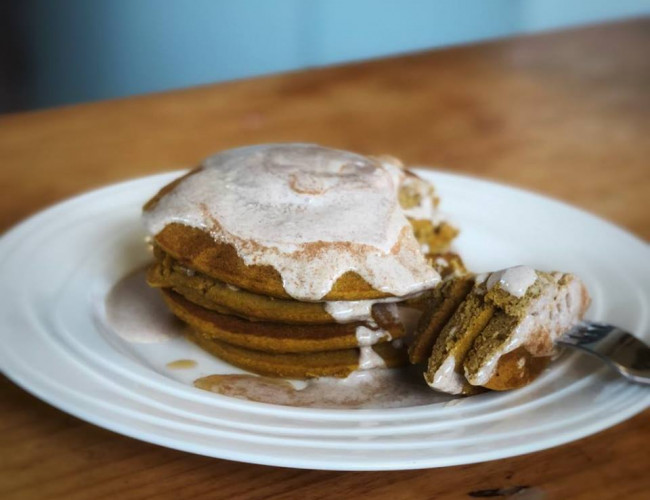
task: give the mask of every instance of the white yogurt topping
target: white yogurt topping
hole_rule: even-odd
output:
[[[491,290],[498,282],[503,290],[516,297],[520,298],[524,296],[527,290],[537,279],[537,274],[532,267],[520,265],[492,273],[487,280],[487,289]]]
[[[450,394],[461,394],[465,385],[465,381],[462,375],[455,370],[456,364],[455,358],[452,356],[448,356],[435,373],[432,380],[428,380],[428,377],[424,377],[429,386],[436,390]]]
[[[327,313],[331,315],[338,323],[345,323],[355,321],[362,321],[370,319],[372,306],[375,304],[375,300],[363,300],[359,301],[330,301],[324,303],[324,307]]]
[[[400,311],[402,307],[401,302],[407,297],[386,297],[388,298],[353,301],[329,301],[323,302],[323,306],[326,311],[338,323],[346,323],[359,321],[363,321],[371,325],[376,325],[372,313],[373,306],[377,304],[382,304],[383,311],[390,314],[396,321],[400,321],[404,324],[402,315]]]
[[[141,269],[128,275],[117,282],[106,297],[104,304],[106,317],[106,326],[114,333],[129,343],[142,344],[148,344],[165,342],[175,338],[181,337],[183,332],[179,330],[173,316],[160,298],[158,292],[146,284],[146,269]]]
[[[404,298],[395,298],[387,297],[389,298],[352,301],[328,301],[323,303],[324,308],[328,314],[334,318],[337,323],[346,323],[356,321],[368,321],[373,323],[372,316],[372,307],[376,304],[386,304],[396,302]]]
[[[514,330],[507,341],[486,360],[482,363],[481,367],[475,374],[465,373],[467,380],[474,385],[483,385],[488,382],[495,372],[499,359],[505,354],[523,345],[533,356],[552,356],[555,352],[554,342],[578,321],[588,305],[588,297],[581,281],[575,277],[563,287],[558,287],[557,283],[563,275],[562,273],[553,273],[551,282],[545,285],[539,297],[532,302],[526,316],[520,322]]]
[[[359,365],[358,370],[368,370],[376,368],[382,368],[386,367],[385,362],[382,357],[377,354],[371,346],[360,346]]]
[[[271,265],[281,274],[286,292],[297,300],[319,300],[328,293],[336,280],[347,271],[355,271],[375,289],[399,297],[433,287],[441,278],[426,262],[398,200],[398,187],[405,178],[404,172],[394,164],[375,160],[359,155],[309,144],[270,144],[229,150],[208,158],[199,172],[184,179],[175,189],[163,196],[155,207],[144,214],[144,223],[151,234],[157,234],[169,223],[179,223],[208,231],[215,240],[232,245],[247,265]]]
[[[426,385],[421,383],[420,373],[414,370],[403,369],[385,369],[354,371],[346,378],[323,377],[301,381],[300,387],[296,387],[298,381],[290,381],[245,374],[211,375],[195,380],[194,385],[199,388],[232,397],[254,401],[298,407],[323,408],[390,408],[409,407],[437,403],[448,403],[455,401],[452,396],[444,395],[430,390]],[[360,424],[374,425],[372,421],[361,420]]]
[[[390,333],[382,329],[372,329],[361,325],[357,327],[355,332],[357,344],[360,348],[359,357],[359,363],[358,370],[366,370],[381,367],[386,367],[385,362],[382,357],[377,354],[371,347],[383,339],[391,340]]]
[[[391,340],[391,336],[389,332],[383,329],[372,329],[362,325],[361,325],[356,328],[355,333],[357,341],[357,345],[361,347],[367,346],[371,346],[376,344],[383,339]]]

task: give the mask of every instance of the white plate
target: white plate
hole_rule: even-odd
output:
[[[345,470],[406,469],[455,465],[502,458],[556,446],[605,429],[643,410],[650,402],[650,389],[628,384],[589,358],[576,354],[564,357],[537,381],[524,389],[507,393],[490,393],[445,403],[398,409],[364,410],[325,410],[287,407],[251,402],[205,392],[191,386],[191,379],[223,370],[224,364],[180,339],[158,344],[129,344],[104,330],[104,298],[114,283],[148,259],[140,223],[140,207],[157,189],[180,174],[172,173],[126,182],[80,196],[38,214],[7,233],[0,242],[0,366],[7,376],[48,403],[90,422],[138,439],[190,452],[239,461],[305,468]],[[443,199],[443,207],[462,231],[456,245],[471,270],[486,271],[525,262],[539,269],[572,271],[582,277],[593,295],[589,318],[615,323],[649,341],[650,253],[647,245],[619,228],[570,206],[522,191],[471,178],[423,170],[418,173],[434,182]],[[166,362],[186,357],[200,361],[196,369],[183,372],[165,370]]]

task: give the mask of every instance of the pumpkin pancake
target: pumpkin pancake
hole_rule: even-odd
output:
[[[391,343],[384,343],[369,347],[309,353],[270,353],[248,349],[215,339],[207,339],[198,333],[190,331],[187,336],[203,349],[227,362],[246,370],[265,376],[301,379],[326,376],[339,377],[346,377],[355,370],[382,367],[393,368],[403,366],[408,363],[405,350],[394,347]],[[369,359],[373,359],[372,363],[367,363],[365,367],[359,364],[364,363]]]
[[[155,254],[158,260],[148,269],[147,280],[149,285],[156,288],[170,288],[191,301],[205,308],[228,314],[234,314],[253,321],[266,321],[290,324],[325,324],[338,323],[328,310],[328,304],[321,302],[304,302],[292,300],[279,299],[249,292],[224,283],[184,267],[160,250],[156,250]],[[387,313],[392,303],[380,303],[369,305],[367,316],[350,319],[373,320],[383,327],[384,318],[391,317]]]
[[[433,186],[412,172],[404,170],[405,176],[398,193],[399,202],[411,225],[415,236],[419,243],[425,248],[427,253],[441,253],[447,251],[451,242],[458,235],[458,230],[446,222],[430,218],[432,214],[437,208],[440,200],[435,194]]]
[[[396,306],[403,304],[413,308],[420,308],[420,302],[426,301],[426,297],[415,297],[400,301],[393,300],[376,302],[372,301],[308,302],[279,299],[252,293],[206,276],[183,266],[155,246],[154,251],[157,261],[152,264],[147,273],[148,284],[155,288],[170,288],[200,306],[226,314],[234,314],[252,321],[267,321],[291,324],[323,324],[354,321],[375,321],[380,327],[385,324],[386,318],[391,322]],[[444,275],[449,275],[450,266],[462,265],[459,255],[446,253],[436,258],[435,268]],[[353,309],[346,319],[336,314],[335,309],[346,309]]]
[[[326,312],[321,302],[303,302],[286,299],[279,299],[246,291],[189,269],[182,266],[169,257],[162,261],[154,263],[147,272],[147,280],[149,285],[158,288],[171,288],[193,302],[209,309],[218,310],[228,309],[232,313],[251,320],[270,321],[293,324],[324,324],[336,322],[331,315]]]
[[[410,350],[411,362],[419,362],[434,341],[433,347],[428,356],[428,365],[424,380],[434,389],[454,394],[473,394],[484,389],[507,390],[519,388],[535,380],[550,363],[555,353],[554,341],[574,324],[582,318],[589,304],[589,296],[581,281],[571,274],[540,272],[526,266],[518,266],[493,273],[476,276],[452,277],[434,290],[416,331]]]
[[[520,266],[492,274],[487,280],[488,292],[485,299],[495,304],[499,310],[476,339],[463,364],[465,377],[471,384],[478,385],[494,390],[509,390],[523,386],[535,379],[545,368],[556,353],[554,341],[584,316],[590,302],[589,296],[583,283],[574,275],[562,273],[547,273]],[[527,276],[526,286],[515,287],[511,283],[522,282],[521,276]]]
[[[457,308],[436,339],[427,365],[427,369],[424,375],[425,381],[434,389],[453,394],[472,394],[478,392],[476,388],[471,386],[465,379],[462,372],[463,361],[475,338],[483,329],[494,313],[494,306],[485,303],[480,292],[475,285],[472,290]]]
[[[426,254],[427,261],[440,275],[444,281],[438,287],[424,292],[414,297],[409,298],[402,303],[400,303],[423,312],[433,309],[432,303],[440,298],[439,294],[442,284],[452,279],[468,275],[468,271],[464,265],[461,256],[455,253],[449,251],[440,253],[430,253]],[[418,356],[419,361],[412,360],[413,364],[425,360]],[[431,345],[424,350],[427,350],[430,354]],[[414,339],[417,340],[417,334]]]
[[[284,289],[282,277],[274,267],[266,265],[246,265],[233,245],[216,241],[209,233],[199,229],[178,223],[170,223],[164,229],[154,236],[154,241],[168,254],[184,266],[221,281],[252,292],[278,298],[289,299],[293,298]],[[390,293],[375,290],[371,285],[355,272],[349,271],[341,275],[322,299],[335,301],[346,300],[363,300],[390,297]]]
[[[465,266],[463,261],[459,254],[448,251],[436,253],[427,253],[426,256],[428,262],[441,276],[445,280],[457,276],[462,276],[468,274],[468,270]]]
[[[372,329],[362,323],[357,322],[353,323],[321,325],[285,325],[277,323],[253,322],[230,315],[223,314],[200,307],[178,294],[168,289],[162,289],[163,298],[170,309],[176,316],[191,326],[200,336],[211,339],[216,339],[247,348],[271,353],[330,351],[358,347],[365,339],[377,343],[404,337],[404,326],[395,322],[389,327]]]
[[[416,328],[413,340],[409,348],[409,356],[411,363],[417,364],[426,361],[431,355],[435,343],[442,330],[462,302],[470,292],[474,284],[473,275],[456,279],[448,280],[434,290],[430,299],[430,306],[424,312]]]
[[[447,251],[452,241],[458,234],[458,229],[445,222],[435,224],[429,220],[424,220],[408,219],[411,225],[416,238],[426,249],[428,253],[441,253]]]
[[[144,207],[144,218],[156,244],[184,266],[221,281],[255,293],[285,299],[342,301],[375,299],[410,294],[434,284],[435,276],[427,267],[420,251],[423,247],[435,252],[446,251],[457,230],[437,219],[437,199],[430,184],[404,168],[399,161],[388,157],[372,158],[307,144],[274,144],[230,150],[209,158],[202,166],[161,189]],[[312,275],[306,283],[305,274]]]
[[[197,271],[206,276],[251,292],[276,298],[291,299],[284,289],[281,276],[275,269],[269,266],[246,265],[236,252],[233,246],[215,242],[209,234],[201,230],[172,222],[154,237],[155,244],[166,254],[182,266]],[[323,299],[331,301],[380,299],[393,296],[376,290],[355,272],[346,272],[337,279]],[[430,221],[411,220],[417,240],[422,242],[433,255],[447,252],[449,245],[458,232],[455,228],[445,223],[433,227]]]

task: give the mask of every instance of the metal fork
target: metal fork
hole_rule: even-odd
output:
[[[559,345],[579,349],[601,359],[629,380],[637,383],[650,385],[650,349],[646,344],[629,333],[613,325],[584,321],[573,327],[555,342]]]

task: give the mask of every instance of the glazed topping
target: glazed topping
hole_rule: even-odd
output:
[[[374,329],[361,325],[356,328],[355,333],[357,341],[357,345],[362,347],[365,346],[371,346],[376,344],[385,339],[391,340],[391,336],[389,332],[383,329]]]
[[[184,179],[143,216],[148,232],[155,235],[170,223],[180,223],[207,231],[217,241],[233,245],[246,265],[271,265],[281,274],[286,292],[297,300],[319,300],[327,294],[336,280],[347,271],[355,271],[376,290],[398,296],[410,294],[434,286],[440,277],[426,262],[398,200],[398,189],[406,174],[397,165],[342,151],[306,144],[271,144],[229,150],[207,159],[200,171]]]
[[[437,390],[450,394],[461,394],[465,386],[465,382],[461,374],[456,371],[456,361],[453,355],[449,355],[435,373],[432,379],[425,378],[429,386]]]
[[[149,344],[166,342],[182,336],[175,323],[170,320],[170,313],[155,290],[147,285],[145,277],[146,269],[141,269],[126,276],[116,283],[106,297],[105,304],[106,324],[111,331],[126,342],[137,344]]]
[[[374,324],[372,309],[375,304],[384,304],[385,311],[391,311],[395,319],[399,319],[399,314],[397,310],[397,302],[404,299],[405,297],[396,298],[394,297],[386,297],[388,298],[352,301],[331,301],[323,302],[323,306],[327,313],[338,323],[347,323],[355,321],[365,321]]]
[[[537,272],[531,267],[522,265],[509,268],[499,271],[493,273],[487,277],[487,281],[486,286],[489,291],[498,283],[501,289],[516,297],[520,298],[524,296],[529,287],[537,280]],[[485,281],[485,276],[481,275],[476,278],[477,283]]]
[[[327,313],[331,315],[338,323],[345,323],[355,321],[366,321],[372,319],[372,306],[380,301],[375,300],[361,300],[357,301],[334,301],[324,302],[324,307]]]
[[[382,357],[375,352],[372,346],[362,346],[358,349],[360,349],[358,370],[369,370],[377,368],[385,368],[386,364]]]
[[[414,372],[386,369],[384,370],[361,370],[353,372],[345,379],[322,377],[308,380],[297,386],[297,382],[246,374],[218,374],[205,376],[194,381],[195,387],[221,394],[247,400],[298,407],[351,409],[349,408],[390,408],[409,407],[437,403],[448,403],[455,400],[450,396],[432,391],[416,377]]]

